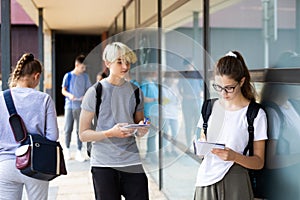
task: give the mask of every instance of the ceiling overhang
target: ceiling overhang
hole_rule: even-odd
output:
[[[60,32],[69,32],[81,34],[101,34],[102,32],[107,30],[109,26],[113,23],[114,19],[126,4],[129,0],[88,0],[86,1],[74,0],[18,0],[17,1],[34,22],[38,25],[39,14],[38,13],[39,8],[43,9],[44,30],[54,30]]]

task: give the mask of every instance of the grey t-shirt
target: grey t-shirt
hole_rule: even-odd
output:
[[[133,116],[136,104],[136,99],[134,93],[134,88],[130,82],[126,82],[120,86],[111,85],[106,79],[101,80],[102,88],[101,100],[102,100],[99,111],[96,130],[99,131],[111,129],[116,123],[134,123]],[[92,143],[91,158],[91,166],[100,167],[121,167],[135,165],[141,163],[138,149],[134,136],[130,137],[124,138],[109,138]],[[96,106],[96,91],[94,87],[90,87],[84,96],[81,107],[83,109],[90,112],[95,112]],[[140,102],[137,107],[137,111],[140,111],[144,109],[144,102],[142,93],[140,89]]]

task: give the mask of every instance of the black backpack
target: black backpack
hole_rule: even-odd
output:
[[[102,101],[101,99],[102,91],[102,85],[99,81],[92,86],[95,88],[96,92],[96,115],[94,119],[94,123],[93,125],[94,129],[96,128],[97,124],[97,120],[99,115],[100,105]],[[133,115],[133,119],[134,119],[137,107],[138,106],[140,102],[139,93],[139,86],[138,88],[135,84],[131,83],[132,87],[133,87],[136,100],[136,102],[135,111]],[[91,146],[92,146],[91,142],[87,142],[87,153],[90,158]]]
[[[254,101],[251,101],[248,107],[246,115],[247,116],[248,128],[249,138],[248,143],[243,152],[243,155],[246,155],[249,150],[249,156],[253,156],[253,148],[254,132],[254,128],[253,124],[256,117],[260,108],[262,108],[262,106]],[[262,177],[264,169],[258,170],[254,170],[248,169],[252,187],[255,199],[256,198],[264,198],[265,196],[263,189],[264,182],[264,178]],[[207,135],[208,121],[212,111],[213,105],[217,98],[213,99],[209,99],[205,101],[204,101],[201,112],[203,120],[203,129],[205,136]]]

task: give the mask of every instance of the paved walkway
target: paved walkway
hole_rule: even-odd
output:
[[[76,149],[76,139],[75,134],[72,134],[72,140],[70,149],[71,151],[71,155],[72,159],[66,162],[67,165],[68,175],[61,176],[55,179],[50,182],[49,196],[49,200],[90,200],[94,199],[93,187],[92,182],[90,170],[89,160],[81,163],[74,160]],[[163,193],[159,190],[157,185],[150,176],[148,176],[149,182],[150,200],[167,200]],[[63,128],[64,120],[63,116],[59,116],[58,121],[60,133],[60,142],[64,148],[64,142]],[[86,152],[85,145],[84,146],[82,152]],[[87,155],[84,156],[88,159]]]

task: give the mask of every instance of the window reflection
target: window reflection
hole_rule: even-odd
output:
[[[281,199],[285,198],[292,199],[299,199],[300,197],[299,189],[300,185],[300,178],[299,174],[300,166],[300,148],[299,144],[300,138],[300,98],[299,91],[300,87],[295,85],[273,84],[269,83],[264,86],[262,94],[262,102],[267,113],[269,126],[268,133],[269,140],[267,142],[266,167],[268,170],[265,178],[268,185],[266,189],[269,199]]]

